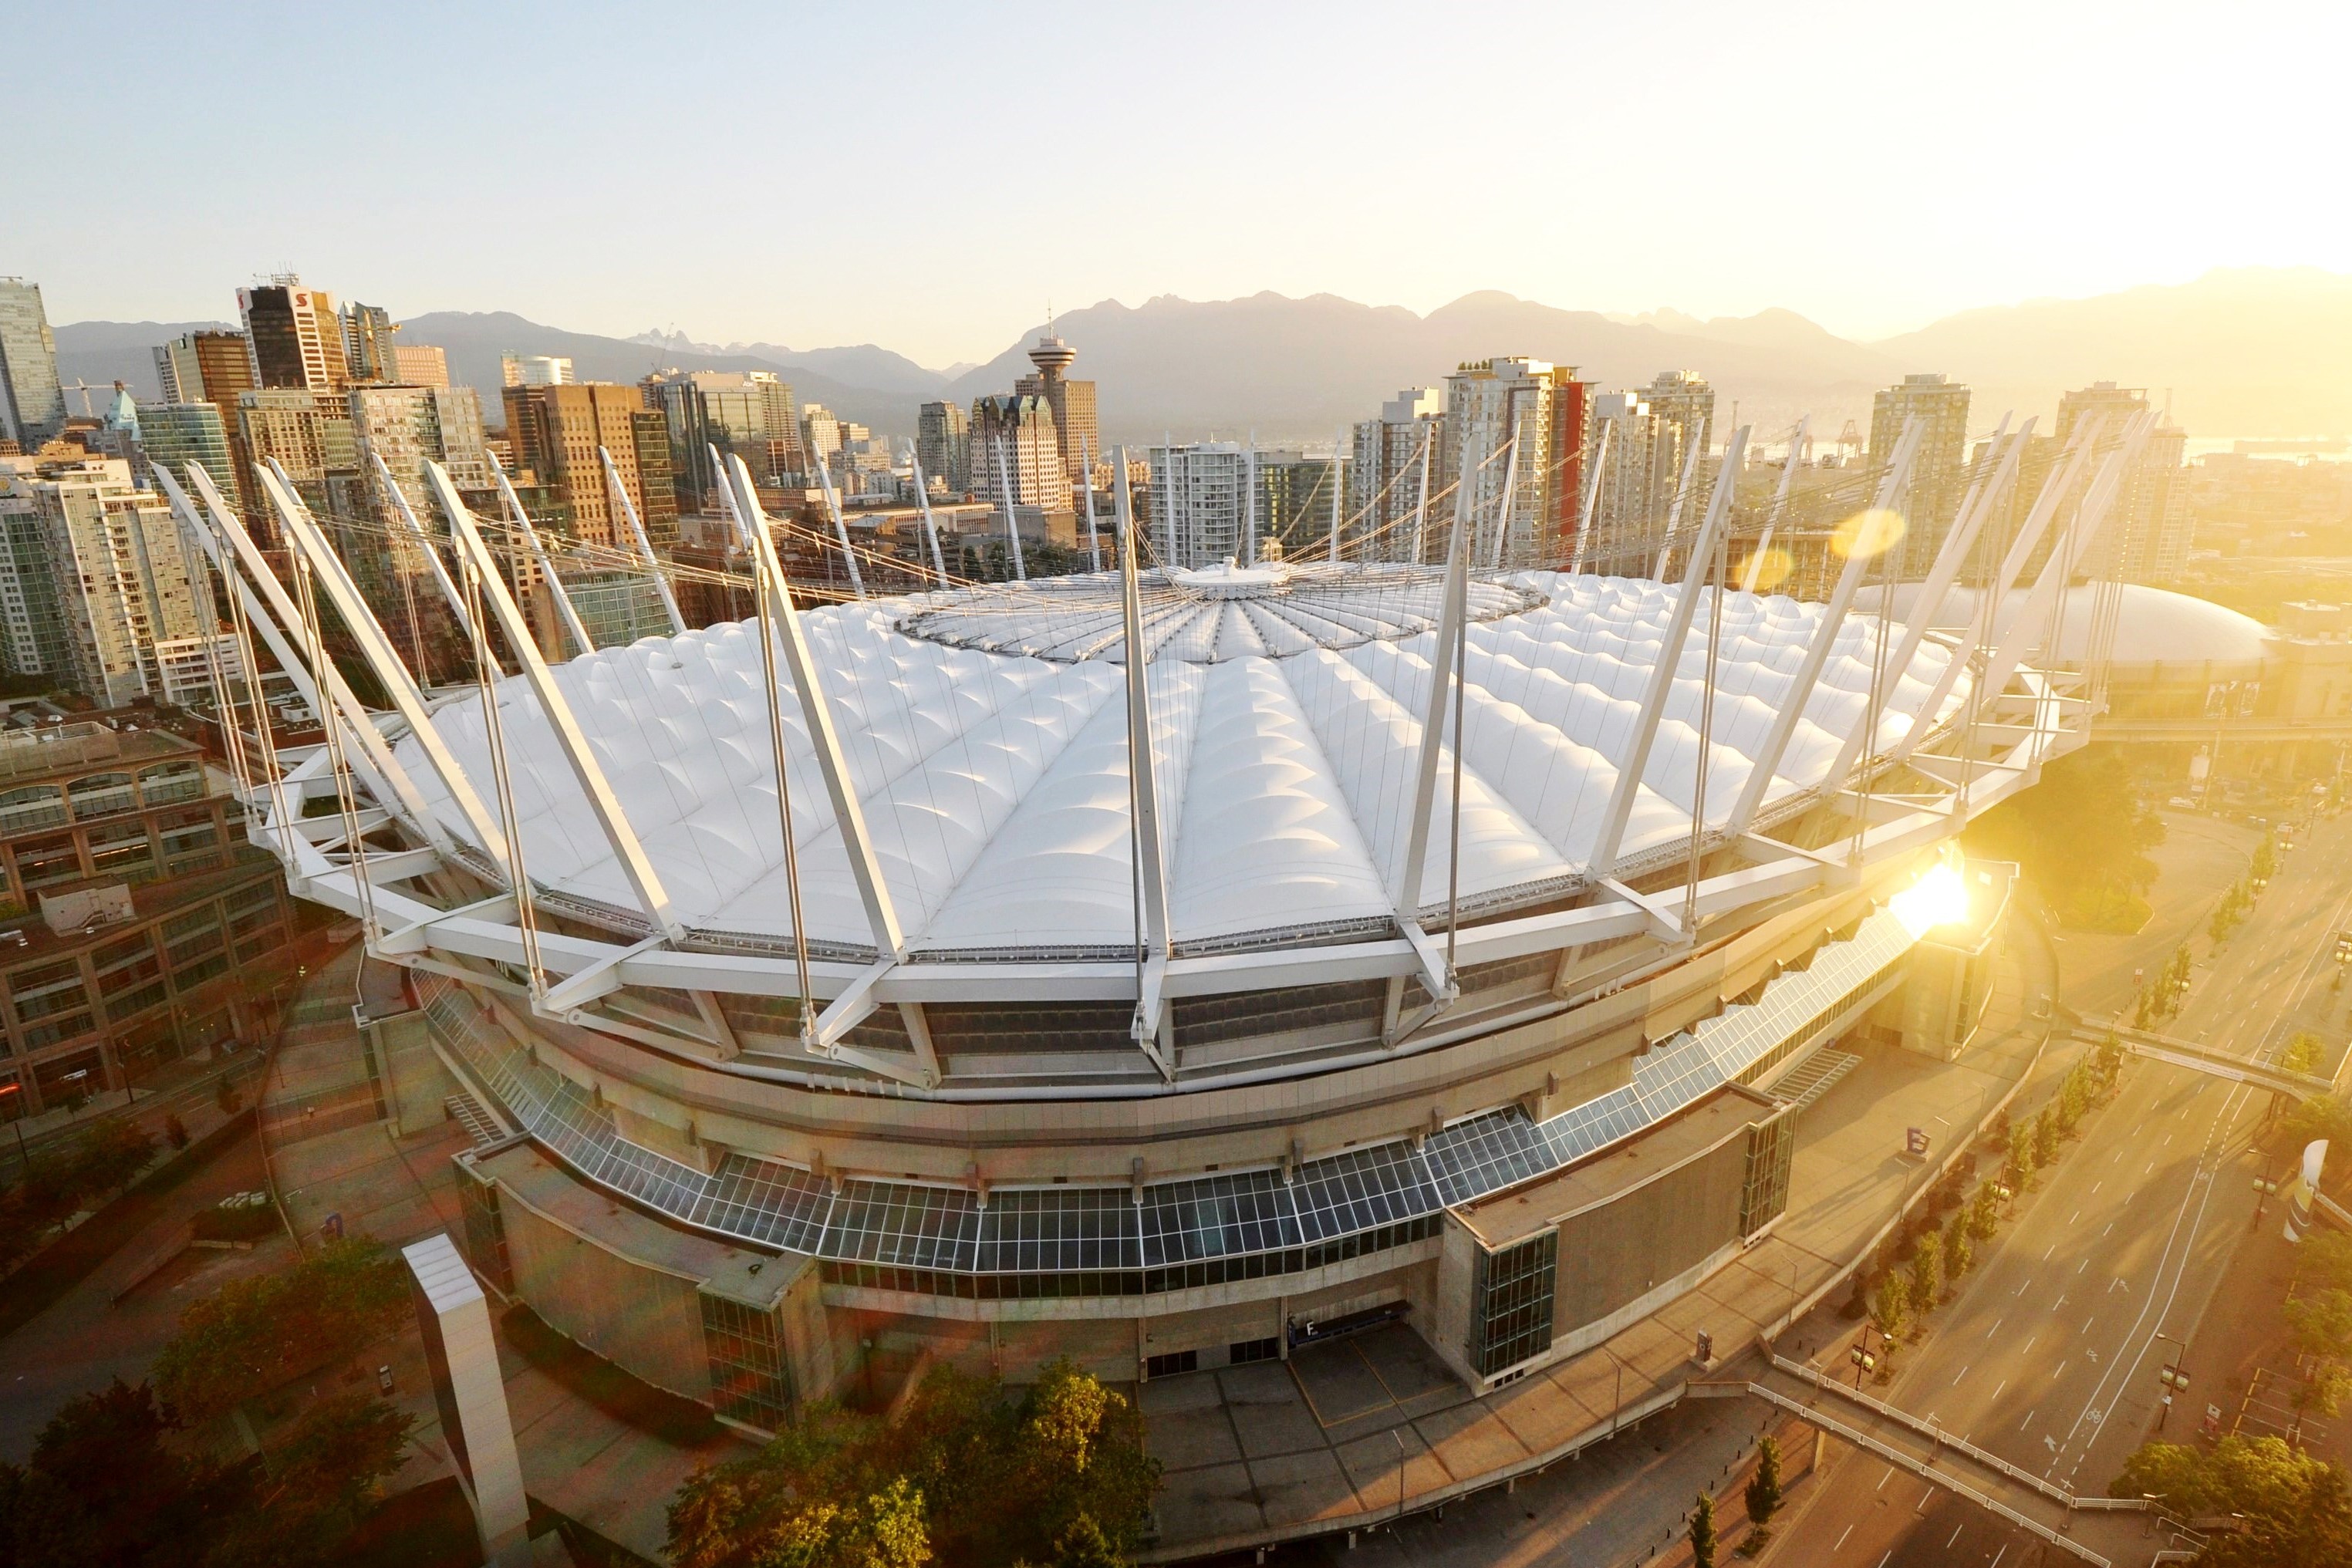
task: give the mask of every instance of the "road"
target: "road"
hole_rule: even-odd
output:
[[[2267,1108],[2265,1095],[2158,1064],[2133,1063],[2115,1101],[2085,1121],[2083,1136],[2046,1176],[1922,1343],[1897,1353],[1898,1376],[1879,1395],[2030,1470],[2088,1494],[2104,1494],[2125,1458],[2155,1427],[2161,1391],[2158,1375],[2186,1340],[2194,1393],[2168,1423],[2172,1437],[2191,1427],[2212,1387],[2198,1381],[2194,1330],[2254,1218],[2248,1145]],[[2340,871],[2352,849],[2352,821],[2336,821],[2312,831],[2216,963],[2200,964],[2186,1006],[2166,1031],[2247,1057],[2275,1048],[2294,1028],[2336,1024],[2332,934],[2352,921],[2352,882]],[[1969,1506],[1864,1456],[1848,1455],[1785,1531],[1774,1554],[1784,1562],[1865,1567],[2032,1561],[2037,1543]],[[2153,972],[2243,864],[2252,836],[2193,818],[2176,818],[2166,856],[2174,877],[2158,917],[2137,938],[2071,937],[2058,945],[2065,1000],[2086,1014],[2116,1010],[2129,1001],[2133,968]]]

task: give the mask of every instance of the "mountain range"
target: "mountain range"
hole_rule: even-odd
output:
[[[1902,336],[1866,344],[1840,338],[1791,310],[1704,319],[1666,308],[1631,319],[1556,308],[1496,292],[1473,293],[1425,315],[1323,295],[1192,301],[1164,295],[1133,307],[1110,300],[1057,317],[1054,329],[1080,353],[1075,373],[1098,382],[1105,438],[1132,442],[1255,432],[1262,442],[1323,441],[1405,387],[1437,384],[1458,362],[1507,352],[1568,363],[1609,386],[1641,386],[1664,369],[1696,370],[1718,389],[1720,420],[1753,422],[1764,440],[1810,411],[1816,436],[1832,436],[1849,417],[1866,429],[1871,392],[1911,371],[1944,371],[1975,389],[1973,421],[2052,410],[2061,391],[2103,379],[2149,389],[2193,434],[2298,435],[2352,431],[2352,277],[2315,268],[2247,268],[2213,271],[2190,283],[1966,311]],[[983,365],[932,370],[876,344],[801,350],[762,341],[714,346],[658,329],[625,339],[571,331],[506,312],[423,314],[402,324],[406,340],[445,347],[455,380],[479,387],[494,419],[503,351],[570,355],[582,380],[635,381],[652,369],[772,370],[792,382],[798,396],[893,435],[911,434],[920,402],[1011,390],[1035,329]],[[205,323],[86,321],[57,328],[62,378],[100,388],[119,377],[142,396],[155,393],[151,346]]]

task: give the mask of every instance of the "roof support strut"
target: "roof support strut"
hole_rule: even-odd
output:
[[[348,578],[302,504],[287,490],[274,460],[255,472],[292,546],[310,563],[314,581],[322,586],[438,778],[479,844],[502,874],[510,875],[502,833],[439,733],[410,674],[399,660],[383,627]]]
[[[608,843],[644,911],[659,932],[674,943],[687,935],[685,926],[673,909],[657,873],[543,657],[539,651],[488,547],[446,472],[437,463],[429,463],[426,474],[460,549],[469,558],[481,582],[485,605],[513,648],[527,683]]]
[[[1732,490],[1744,455],[1748,427],[1741,427],[1729,443],[1705,518],[1689,551],[1681,587],[1667,623],[1625,756],[1622,758],[1589,864],[1593,875],[1605,877],[1612,872],[1697,606],[1699,593],[1713,561],[1716,541],[1727,523]]]
[[[652,548],[642,521],[608,450],[600,445],[598,453],[612,501],[625,519],[636,551],[659,594],[673,634],[683,635],[688,629],[670,585]]]
[[[1148,690],[1149,650],[1143,641],[1131,497],[1124,446],[1118,449],[1114,477],[1117,543],[1122,593],[1129,767],[1139,930],[1138,1002],[1130,1035],[1168,1081],[1173,1081],[1172,1032],[1164,1029],[1169,1018],[1164,989],[1170,954],[1168,908],[1156,782],[1155,752]]]
[[[1859,547],[1849,553],[1814,635],[1797,668],[1726,826],[1727,836],[1744,836],[1753,821],[1813,693],[1873,556]],[[1926,430],[1925,421],[1912,415],[1906,423],[1879,490],[1874,509],[1882,512],[1892,508],[1907,486],[1909,472]],[[1834,790],[1838,781],[1830,779],[1824,787]]]

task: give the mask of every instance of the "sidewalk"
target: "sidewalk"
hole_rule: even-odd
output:
[[[262,1120],[276,1190],[303,1246],[315,1246],[329,1216],[339,1216],[345,1235],[369,1234],[394,1249],[442,1231],[462,1233],[453,1156],[471,1143],[462,1125],[451,1120],[402,1139],[383,1122],[352,1009],[362,961],[355,947],[315,970],[293,1007],[263,1100]],[[521,1358],[500,1336],[499,1357],[528,1495],[634,1552],[658,1562],[666,1542],[666,1506],[695,1467],[750,1453],[751,1446],[729,1435],[697,1448],[676,1445],[626,1425],[572,1394]],[[394,1404],[416,1418],[409,1458],[386,1489],[401,1491],[452,1473],[417,1330],[413,1326],[371,1356],[394,1369]],[[384,992],[381,966],[371,966],[367,979],[373,1013],[397,1011],[397,996]]]
[[[1473,1398],[1410,1329],[1397,1324],[1273,1362],[1150,1382],[1139,1390],[1150,1448],[1167,1467],[1156,1511],[1161,1533],[1144,1562],[1175,1562],[1370,1526],[1482,1492],[1568,1459],[1643,1416],[1675,1406],[1698,1371],[1688,1359],[1696,1331],[1708,1331],[1727,1360],[1779,1333],[1839,1289],[1940,1166],[2010,1095],[2049,1082],[2060,1066],[2041,1054],[2042,1030],[2024,1018],[2026,995],[2051,988],[2050,954],[2021,920],[1987,1034],[1959,1062],[1946,1063],[1885,1047],[1863,1047],[1863,1062],[1804,1113],[1786,1217],[1769,1234],[1686,1296],[1588,1353],[1549,1365],[1481,1400]],[[1909,1126],[1929,1130],[1938,1159],[1924,1167],[1901,1157]],[[1638,1494],[1631,1507],[1660,1516],[1633,1531],[1641,1538],[1674,1516],[1673,1499]]]

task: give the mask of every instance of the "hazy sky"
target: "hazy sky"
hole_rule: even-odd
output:
[[[56,321],[232,317],[236,285],[276,268],[406,316],[435,309],[510,309],[554,325],[618,334],[675,325],[700,340],[762,340],[801,348],[873,340],[933,365],[993,355],[1053,304],[1323,292],[1425,311],[1473,289],[1496,288],[1566,308],[1738,314],[1785,305],[1853,337],[1880,337],[1965,307],[2187,279],[2215,265],[2309,264],[2352,271],[2352,137],[2344,110],[2352,5],[2041,0],[2037,3],[1391,5],[232,5],[17,6],[6,28],[7,155],[0,163],[0,270],[38,279]]]

